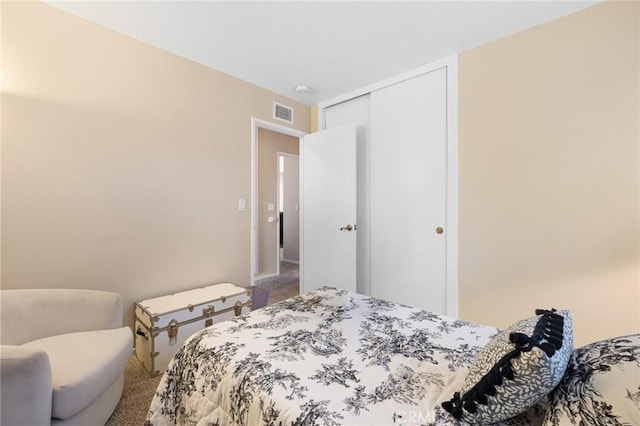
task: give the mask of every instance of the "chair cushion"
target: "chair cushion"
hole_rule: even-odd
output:
[[[68,419],[88,405],[105,391],[124,370],[132,352],[132,334],[128,326],[115,329],[73,333],[44,338],[27,343],[22,346],[43,350],[47,353],[51,365],[53,390],[52,417],[62,419]]]

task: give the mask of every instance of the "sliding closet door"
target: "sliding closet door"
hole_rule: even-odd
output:
[[[446,310],[446,266],[447,114],[447,98],[446,69],[442,68],[375,91],[371,93],[370,177],[371,195],[371,287],[373,296],[444,314]]]

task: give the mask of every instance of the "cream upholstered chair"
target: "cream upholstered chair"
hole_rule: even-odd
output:
[[[115,408],[122,394],[125,368],[131,355],[133,346],[131,329],[122,326],[122,299],[120,294],[100,291],[68,289],[27,289],[23,290],[0,290],[0,426],[75,425],[90,426],[104,425]]]

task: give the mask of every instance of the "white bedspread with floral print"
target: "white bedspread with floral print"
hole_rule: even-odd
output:
[[[499,331],[495,328],[471,323],[374,298],[331,288],[323,288],[214,325],[190,337],[172,360],[159,385],[151,405],[146,424],[159,426],[168,424],[201,425],[323,425],[434,425],[457,424],[439,405],[460,388],[472,358],[487,341]],[[509,424],[533,424],[525,418]]]

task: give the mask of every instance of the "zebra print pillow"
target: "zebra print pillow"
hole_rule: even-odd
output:
[[[635,425],[640,424],[640,333],[596,342],[575,350],[572,355],[564,377],[559,385],[550,395],[549,407],[544,422],[544,426],[575,425],[606,426]]]
[[[457,419],[463,419],[474,424],[487,424],[506,420],[523,412],[533,406],[555,388],[562,378],[573,349],[572,322],[570,313],[566,311],[537,310],[535,316],[517,322],[494,337],[474,358],[460,392],[456,392],[451,400],[444,402],[441,406]]]

